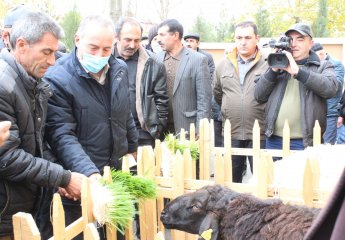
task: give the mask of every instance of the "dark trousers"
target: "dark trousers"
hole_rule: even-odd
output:
[[[222,121],[220,121],[214,120],[214,135],[215,143],[215,147],[223,147],[223,140],[224,138],[222,132]]]
[[[233,182],[240,183],[242,182],[242,176],[246,169],[246,162],[247,156],[236,155],[232,155],[232,166]],[[231,142],[233,148],[252,148],[253,144],[252,140],[234,140],[234,138]],[[253,173],[253,160],[252,156],[248,156],[248,158],[251,170]],[[261,140],[260,143],[260,148],[263,149],[265,148],[265,140]]]
[[[37,219],[36,221],[41,235],[41,239],[44,240],[48,239],[53,236],[53,231],[51,219],[52,211],[52,203],[53,195],[56,191],[56,189],[52,188],[44,188],[41,202],[39,211],[37,215]]]

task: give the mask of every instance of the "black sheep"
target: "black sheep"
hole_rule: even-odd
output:
[[[175,229],[194,234],[200,234],[209,229],[213,230],[211,240],[269,240],[276,239],[280,240],[287,239],[295,240],[302,239],[318,213],[319,209],[284,204],[279,200],[275,199],[267,200],[261,200],[249,194],[243,194],[235,192],[223,186],[217,185],[204,187],[192,193],[185,194],[168,203],[162,212],[160,218],[165,227],[169,229]]]

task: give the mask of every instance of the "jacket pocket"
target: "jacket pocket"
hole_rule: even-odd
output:
[[[195,111],[184,112],[185,117],[189,118],[194,117],[196,117],[197,113],[196,109]]]
[[[80,126],[79,127],[79,137],[82,141],[83,140],[87,139],[89,130],[88,127],[88,109],[86,108],[81,108],[80,118],[78,122],[79,122]]]
[[[154,96],[153,95],[149,95],[145,98],[147,98],[146,104],[144,111],[146,111],[142,114],[144,114],[144,118],[148,128],[149,128],[153,125],[157,125],[159,123],[158,120],[158,115],[157,108],[155,102]]]

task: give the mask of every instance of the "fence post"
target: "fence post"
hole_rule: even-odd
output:
[[[27,239],[34,240],[41,240],[40,233],[33,218],[31,214],[27,213],[19,212],[12,216],[13,221],[13,225],[14,239],[17,240]]]
[[[174,197],[175,198],[183,194],[184,194],[184,160],[180,152],[181,151],[177,151],[175,157],[174,165],[173,170],[173,181]],[[180,231],[173,230],[172,229],[171,234],[172,239],[181,239],[181,240],[185,239],[185,233]]]
[[[97,230],[93,223],[88,223],[84,231],[84,240],[99,240],[100,238]]]
[[[191,142],[195,142],[195,125],[196,124],[192,123],[190,125],[190,135],[189,133],[190,140]]]
[[[107,239],[117,240],[117,231],[115,227],[113,225],[106,223],[106,233]],[[103,174],[103,178],[107,184],[112,182],[112,178],[111,173],[110,166],[105,166],[104,169]]]
[[[255,178],[258,178],[258,174],[257,174],[260,169],[259,170],[259,165],[263,164],[261,163],[262,159],[260,157],[260,139],[261,141],[260,127],[258,121],[259,120],[255,120],[253,128],[252,138],[253,144],[253,175],[257,177]]]
[[[307,206],[312,207],[313,205],[313,189],[314,191],[313,183],[313,179],[311,166],[309,158],[306,161],[304,172],[303,181],[303,194],[304,204]]]
[[[64,240],[65,238],[65,219],[64,210],[62,204],[61,198],[59,194],[57,193],[56,192],[53,196],[53,224],[52,222],[53,228],[54,240]]]
[[[225,180],[225,175],[224,162],[224,158],[223,158],[221,153],[219,149],[216,154],[216,156],[214,162],[214,173],[215,183],[218,184],[224,184]]]
[[[184,141],[186,138],[185,137],[186,133],[184,128],[181,128],[180,135],[180,141]]]
[[[225,152],[224,157],[224,172],[225,176],[224,178],[225,182],[229,182],[231,183],[233,182],[232,175],[232,161],[231,154],[227,152]]]
[[[185,163],[184,172],[184,177],[187,179],[193,179],[193,162],[196,161],[192,159],[191,154],[189,149],[185,149],[183,153],[184,165]]]
[[[141,202],[139,202],[140,222],[140,235],[142,240],[150,240],[154,239],[154,236],[157,232],[157,205],[155,199],[151,199],[149,200],[144,200]],[[154,154],[153,150],[151,146],[142,146],[142,155],[138,159],[138,165],[141,165],[140,172],[138,167],[138,175],[149,177],[153,179],[155,170],[154,158]]]
[[[155,142],[155,147],[154,151],[155,159],[155,175],[157,176],[161,176],[161,168],[162,156],[162,152],[161,141],[158,139],[156,139]]]
[[[85,228],[88,223],[95,221],[92,211],[92,202],[90,188],[89,183],[89,179],[85,177],[82,182],[81,202],[82,208],[83,225],[84,227]]]
[[[320,145],[321,143],[321,129],[319,123],[318,119],[317,121],[316,119],[315,124],[313,131],[313,146]]]
[[[263,151],[261,151],[260,158],[258,166],[257,179],[257,191],[256,193],[257,197],[262,198],[267,198],[268,186],[269,170],[269,161],[273,162],[272,161],[272,158],[270,154]]]
[[[231,124],[229,120],[230,119],[226,119],[224,126],[224,148],[226,153],[229,153],[230,157],[232,153],[230,152],[232,151],[231,148],[232,148],[231,143]]]

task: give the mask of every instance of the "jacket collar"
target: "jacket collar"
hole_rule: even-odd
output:
[[[320,64],[320,60],[318,56],[315,52],[311,51],[309,52],[309,56],[305,65],[313,65],[311,64],[319,66]]]
[[[237,72],[238,72],[238,60],[237,62],[238,56],[238,52],[236,47],[226,55],[229,60],[234,66]],[[253,61],[253,65],[260,60],[261,56],[262,56],[262,52],[260,51],[258,47],[257,48],[257,52],[255,57]]]
[[[15,73],[16,74],[15,78],[19,77],[23,84],[25,88],[31,92],[36,86],[39,81],[40,83],[40,79],[36,79],[29,75],[23,67],[8,50],[9,49],[5,48],[1,50],[0,57],[2,59],[10,66]]]

